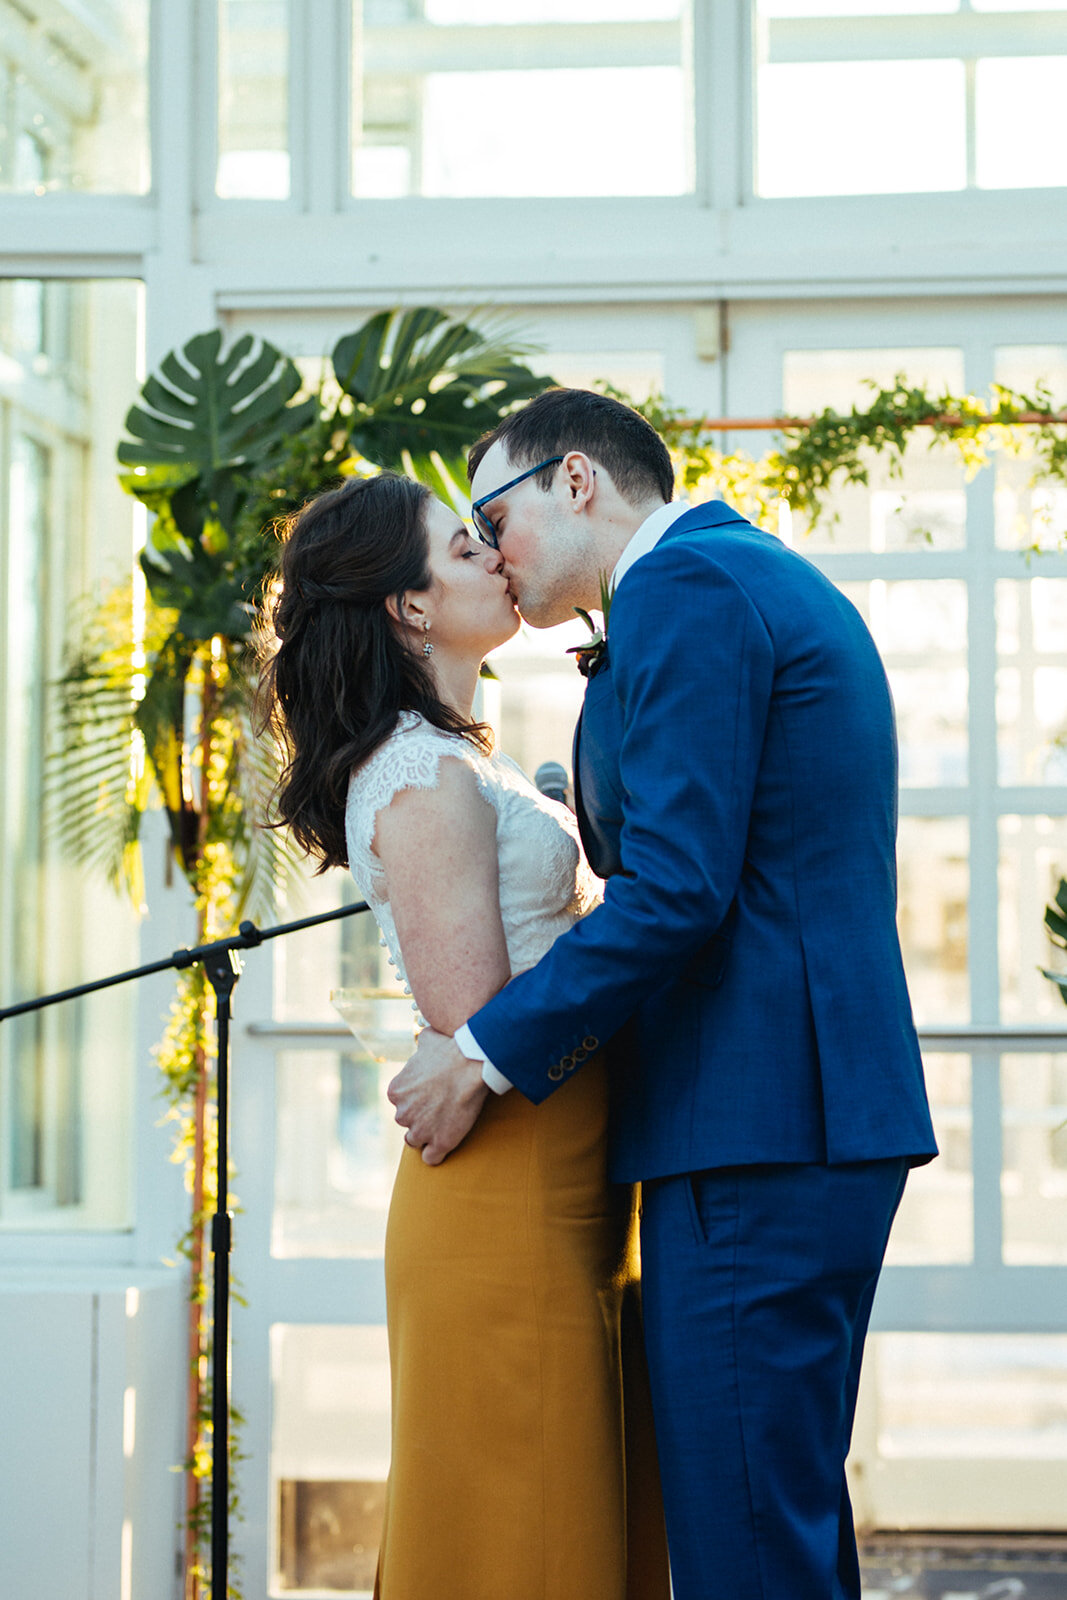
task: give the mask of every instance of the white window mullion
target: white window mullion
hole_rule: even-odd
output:
[[[753,97],[751,75],[753,21],[748,0],[692,0],[691,49],[695,158],[695,190],[698,202],[718,212],[733,211],[752,189],[751,168]]]
[[[342,208],[348,193],[352,15],[351,0],[322,0],[313,8],[298,0],[290,0],[290,145],[293,199],[298,209],[314,215],[330,214]]]
[[[995,466],[977,474],[967,487],[968,679],[970,834],[969,958],[972,1022],[995,1023],[999,1021],[998,894],[998,763],[996,706],[996,673],[997,651],[995,608],[996,559],[994,509]],[[994,376],[992,348],[985,341],[975,342],[966,350],[966,384],[969,393],[987,393]]]
[[[194,195],[203,193],[203,177],[210,171],[210,194],[214,184],[214,104],[209,117],[193,69],[194,60],[204,69],[213,89],[215,52],[212,30],[203,23],[214,18],[215,0],[201,0],[191,7],[168,5],[165,0],[151,0],[149,46],[149,106],[151,194],[155,204],[155,249],[162,254],[177,254],[183,261],[190,258]]]
[[[977,474],[965,490],[967,495],[969,842],[968,958],[972,1021],[983,1025],[1000,1021],[999,904],[999,818],[996,695],[997,648],[995,602],[996,588],[995,465]],[[971,1082],[974,1267],[994,1271],[1002,1264],[1002,1116],[998,1053],[977,1048],[972,1056]],[[967,392],[987,393],[994,376],[994,352],[987,339],[970,340],[964,355]]]

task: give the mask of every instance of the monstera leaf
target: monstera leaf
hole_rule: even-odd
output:
[[[337,382],[354,407],[345,424],[354,450],[380,467],[413,473],[446,499],[455,499],[454,485],[466,484],[465,455],[472,443],[516,404],[534,396],[553,384],[551,378],[534,374],[519,358],[529,352],[510,338],[495,338],[432,307],[382,312],[336,344],[332,359]]]
[[[161,364],[158,376],[150,376],[141,390],[144,406],[132,406],[124,424],[134,440],[118,445],[118,460],[137,469],[171,468],[170,489],[197,478],[207,484],[228,472],[262,470],[293,433],[308,425],[317,411],[313,398],[294,406],[289,404],[302,384],[295,364],[274,346],[245,334],[222,356],[222,333],[217,330],[194,337],[179,352],[170,351]],[[128,481],[132,489],[136,473]]]
[[[318,410],[314,398],[291,404],[302,383],[295,364],[273,345],[244,335],[224,354],[219,330],[192,338],[180,352],[171,351],[141,389],[142,404],[131,407],[124,424],[132,439],[119,443],[118,461],[135,470],[122,476],[123,486],[158,513],[165,508],[182,534],[189,540],[201,540],[206,525],[214,523],[229,533],[245,483],[280,457],[291,437],[314,421]]]
[[[121,475],[122,486],[157,514],[141,562],[154,602],[178,613],[178,628],[186,638],[243,637],[250,629],[247,608],[248,574],[236,569],[228,554],[234,523],[254,477],[271,471],[295,435],[318,418],[315,398],[291,404],[302,382],[294,363],[274,346],[245,335],[223,355],[220,331],[193,337],[180,352],[170,352],[141,389],[142,404],[129,409],[125,426],[132,439],[121,441],[117,452],[120,463],[134,470]]]

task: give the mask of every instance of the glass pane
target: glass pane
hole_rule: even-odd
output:
[[[147,76],[148,0],[82,0],[77,6],[57,6],[37,0],[0,0],[0,191],[42,193],[53,190],[78,190],[95,193],[142,193],[148,190]]]
[[[965,71],[960,60],[764,63],[757,68],[757,193],[766,197],[896,193],[964,189],[966,182]],[[905,108],[922,105],[923,117],[911,116]]]
[[[1067,183],[1067,153],[1061,136],[1064,86],[1067,81],[1067,57],[1052,55],[978,60],[976,68],[976,178],[980,188],[1009,188],[1059,186]]]
[[[37,441],[20,434],[13,440],[9,482],[9,544],[7,579],[6,655],[3,663],[5,692],[11,712],[9,737],[5,744],[3,809],[12,837],[20,842],[11,859],[10,908],[19,936],[12,943],[14,994],[29,997],[37,993],[43,969],[45,907],[42,901],[41,761],[44,749],[45,686],[39,665],[48,658],[45,625],[48,530],[50,455]],[[11,1084],[8,1129],[11,1186],[16,1189],[37,1188],[44,1183],[44,1018],[39,1015],[14,1019],[8,1041]]]
[[[340,1051],[322,1050],[287,1051],[277,1056],[275,1195],[271,1253],[277,1257],[323,1257],[382,1256],[390,1195],[404,1140],[384,1091],[398,1068],[398,1060],[381,1062],[369,1051],[352,1048]],[[401,1062],[411,1050],[413,1035],[409,1002],[402,996],[379,1007],[394,1013],[384,1019],[406,1029],[407,1050],[398,1057]]]
[[[912,1333],[885,1333],[871,1339],[867,1363],[876,1368],[879,1404],[879,1450],[885,1457],[1005,1460],[1060,1459],[1067,1457],[1067,1336]]]
[[[911,1171],[892,1231],[886,1259],[889,1265],[967,1263],[973,1259],[973,1207],[971,1061],[969,1056],[945,1053],[924,1055],[925,1076],[940,1156],[936,1161]]]
[[[1002,1173],[1003,1259],[1010,1265],[1067,1265],[1067,1229],[1063,1226],[1067,1199],[1067,1055],[1036,1053],[1003,1056],[1001,1063],[1001,1090],[1003,1110],[1003,1169]],[[1067,1030],[1067,1011],[1060,1017]]]
[[[573,736],[586,685],[566,651],[589,636],[584,624],[578,620],[555,628],[539,631],[524,625],[519,634],[492,655],[492,666],[500,681],[482,685],[485,716],[497,732],[499,747],[532,778],[543,761],[559,762],[570,774]]]
[[[898,838],[899,903],[898,922],[913,1011],[919,1023],[967,1021],[970,1015],[967,912],[969,893],[968,825],[965,818],[901,817]]]
[[[551,376],[561,387],[594,388],[606,382],[621,390],[638,405],[664,389],[664,362],[662,350],[551,350],[530,355],[528,365],[538,374]]]
[[[1067,818],[1010,816],[1000,818],[999,935],[1001,1019],[1006,1022],[1064,1021],[1064,1010],[1057,987],[1041,975],[1040,969],[1053,967],[1053,951],[1043,922],[1045,907],[1052,901],[1060,878],[1067,875]]]
[[[1033,455],[1026,447],[1025,430],[1020,430],[1018,440],[1022,447],[1018,455],[1001,450],[996,455],[996,540],[999,547],[1016,549],[1048,544],[1067,535],[1067,487],[1050,483],[1030,484],[1034,471]],[[995,371],[996,380],[1021,394],[1035,396],[1040,385],[1050,392],[1058,408],[1067,407],[1067,346],[1011,346],[996,350]]]
[[[0,449],[8,468],[0,503],[0,592],[5,596],[0,641],[0,971],[5,974],[5,1001],[28,998],[133,965],[137,938],[130,908],[61,852],[49,820],[43,792],[52,705],[49,685],[62,670],[68,627],[86,590],[104,594],[131,568],[136,524],[133,503],[117,489],[113,451],[136,385],[141,324],[140,289],[136,284],[23,280],[0,281]],[[131,1039],[134,992],[130,987],[8,1023],[0,1032],[0,1227],[123,1227],[129,1215]]]
[[[1034,578],[1026,580],[1000,580],[996,586],[998,664],[997,679],[998,767],[1000,783],[1007,785],[1062,783],[1067,775],[1067,579]]]
[[[894,16],[956,12],[961,0],[756,0],[759,15],[771,18],[845,17],[853,16]]]
[[[219,102],[217,194],[225,198],[277,199],[289,195],[288,80],[289,67],[288,0],[219,0]]]
[[[441,24],[494,24],[498,25],[558,23],[639,21],[678,19],[682,14],[683,0],[510,0],[504,13],[498,0],[425,0],[424,9],[426,20]]]
[[[963,580],[925,580],[890,582],[875,580],[865,584],[848,582],[839,585],[867,622],[887,669],[893,693],[899,742],[901,787],[967,784],[967,592]]]
[[[868,453],[869,484],[836,489],[828,498],[818,527],[804,538],[801,549],[808,551],[897,551],[962,549],[965,543],[966,500],[964,472],[955,456],[941,444],[930,448],[932,436],[919,431],[910,443],[900,477],[891,476],[885,459]],[[840,412],[870,406],[872,386],[888,388],[902,372],[909,382],[959,394],[964,386],[963,354],[959,349],[900,349],[788,350],[783,358],[783,409],[789,416],[806,417],[831,407]]]
[[[386,1329],[375,1326],[276,1325],[271,1331],[273,1398],[271,1452],[272,1497],[275,1505],[276,1533],[272,1593],[368,1594],[373,1587],[390,1450],[390,1394]]]
[[[687,193],[692,188],[688,69],[685,63],[683,18],[689,11],[676,0],[532,0],[505,11],[482,0],[440,0],[426,7],[383,0],[353,0],[356,33],[352,178],[353,192],[363,198],[405,195],[463,196],[646,195]],[[486,130],[537,128],[536,138],[486,138]],[[577,169],[572,161],[575,148],[583,152]]]
[[[377,926],[370,912],[364,912],[299,932],[298,936],[276,940],[274,952],[274,1016],[277,1021],[339,1023],[340,1019],[330,1003],[331,991],[341,986],[359,985],[376,987],[391,981],[386,953],[380,944]],[[309,866],[303,880],[291,886],[288,913],[293,919],[317,914],[357,901],[357,891],[347,871],[337,870],[313,878]]]

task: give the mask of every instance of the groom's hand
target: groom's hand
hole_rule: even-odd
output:
[[[462,1142],[476,1122],[489,1091],[482,1078],[481,1063],[464,1056],[451,1038],[428,1028],[419,1035],[415,1053],[388,1086],[388,1098],[396,1108],[396,1122],[406,1129],[405,1142],[422,1152],[422,1160],[429,1165],[438,1165]]]

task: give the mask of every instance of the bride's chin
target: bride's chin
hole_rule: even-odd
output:
[[[515,610],[506,624],[502,627],[500,637],[498,642],[501,644],[514,637],[520,629],[522,624],[522,619],[517,610]]]

